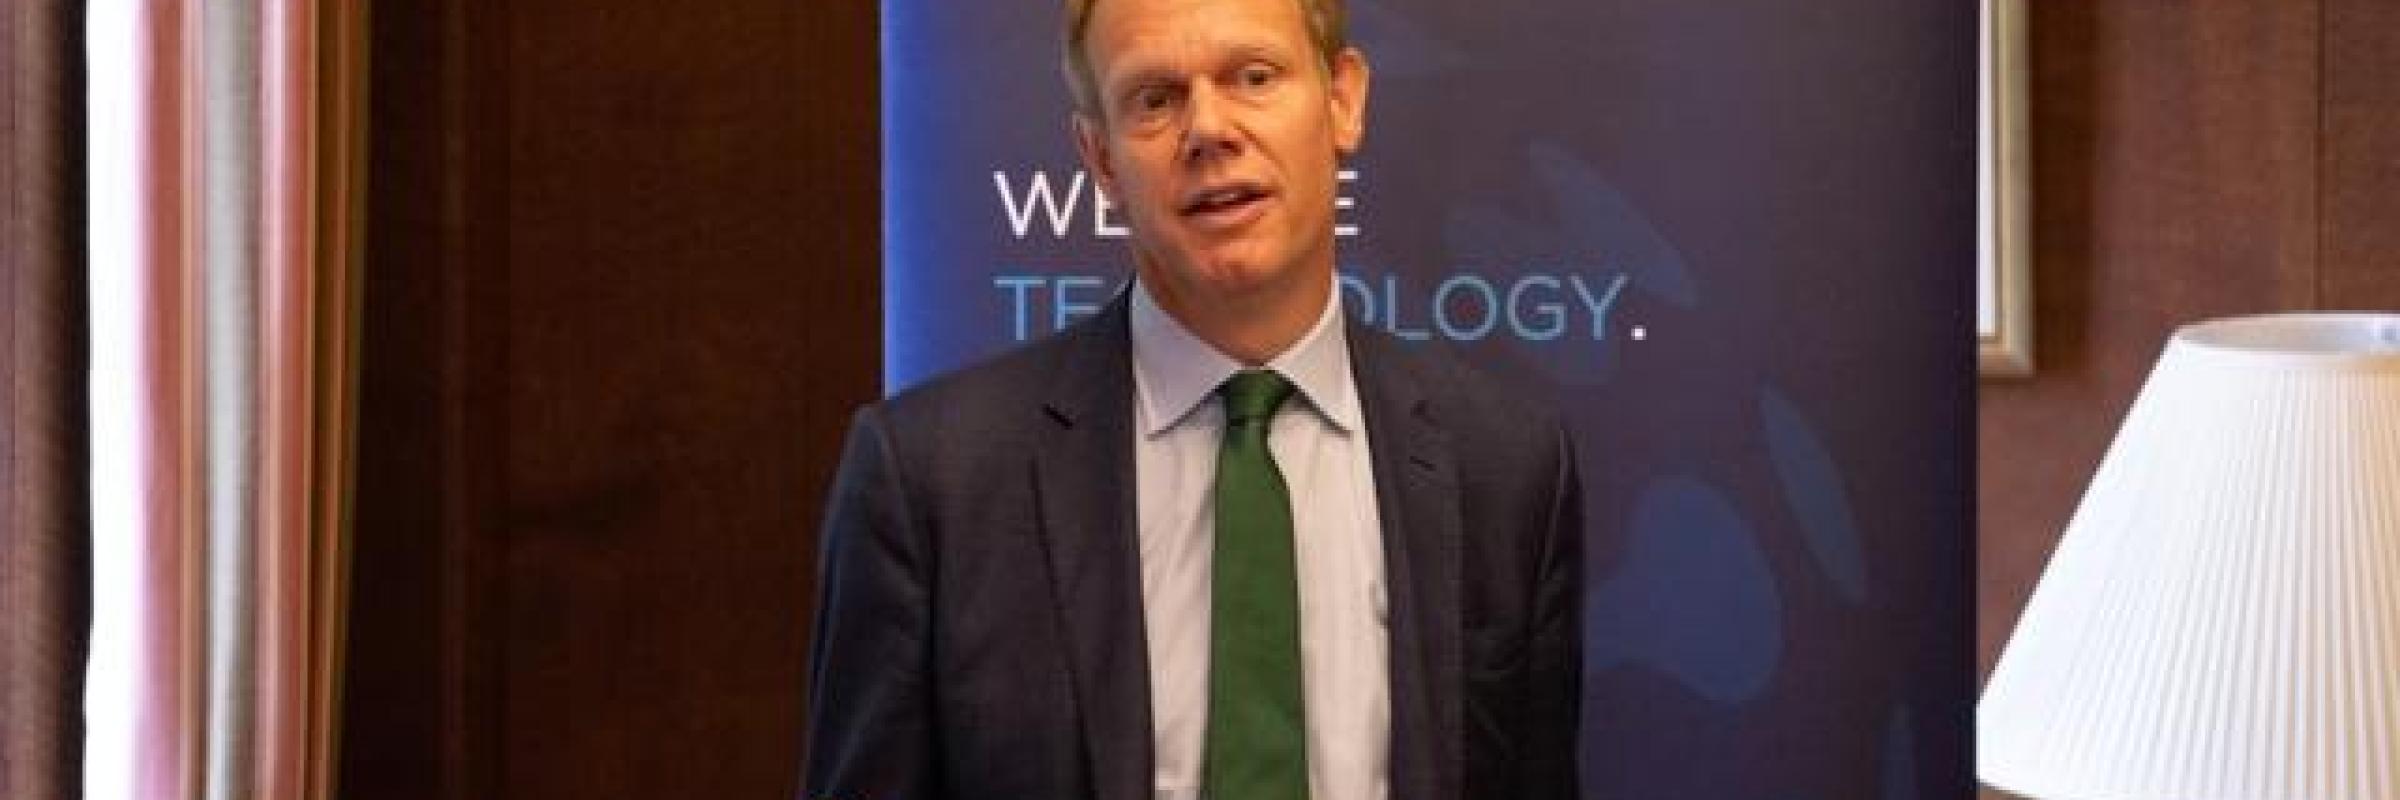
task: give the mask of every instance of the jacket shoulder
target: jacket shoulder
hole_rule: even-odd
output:
[[[864,413],[875,415],[904,458],[940,456],[944,458],[1018,452],[1033,443],[1033,436],[1055,422],[1045,407],[1062,398],[1083,398],[1105,394],[1129,380],[1130,366],[1121,313],[1104,313],[1062,331],[1003,351],[986,359],[933,378],[868,406]]]
[[[1543,382],[1496,371],[1472,363],[1445,346],[1425,343],[1407,344],[1379,331],[1353,331],[1359,339],[1359,350],[1378,365],[1379,376],[1374,379],[1408,387],[1422,399],[1425,414],[1461,442],[1549,447],[1564,429],[1555,388]]]
[[[873,404],[886,421],[896,427],[915,428],[962,415],[989,414],[1038,406],[1043,395],[1040,390],[1060,362],[1055,351],[1063,347],[1057,336],[1019,345],[975,363],[935,376]]]

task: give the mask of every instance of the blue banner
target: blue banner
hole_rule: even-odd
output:
[[[1975,4],[1913,0],[1444,3],[1433,0],[1351,2],[1352,33],[1375,68],[1365,149],[1342,173],[1338,252],[1347,314],[1421,346],[1453,348],[1493,370],[1544,378],[1573,419],[1584,464],[1589,522],[1585,768],[1589,796],[1614,798],[1898,798],[1963,796],[1971,787],[1973,353]],[[1079,169],[1057,69],[1057,3],[884,0],[886,386],[894,391],[1061,327],[1103,306],[1128,274],[1124,224]]]

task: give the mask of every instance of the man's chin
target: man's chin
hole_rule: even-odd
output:
[[[1188,273],[1201,288],[1219,296],[1230,298],[1250,297],[1276,290],[1283,284],[1286,270],[1272,266],[1252,258],[1220,258],[1204,262]]]
[[[1293,277],[1303,271],[1288,258],[1278,258],[1267,242],[1233,241],[1187,250],[1175,257],[1148,259],[1151,263],[1142,271],[1146,281],[1155,284],[1168,279],[1186,291],[1201,292],[1227,297],[1238,297],[1279,290],[1293,282]]]

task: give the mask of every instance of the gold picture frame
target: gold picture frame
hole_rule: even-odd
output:
[[[2026,101],[2027,49],[2024,0],[1981,0],[1978,117],[1977,329],[1979,373],[1986,378],[2028,377],[2034,371],[2032,272],[2029,231],[2030,179]]]

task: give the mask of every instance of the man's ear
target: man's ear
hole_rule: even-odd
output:
[[[1345,49],[1334,58],[1330,65],[1328,97],[1333,119],[1337,153],[1346,157],[1354,154],[1362,144],[1365,133],[1366,109],[1370,85],[1371,69],[1362,51],[1353,47]]]
[[[1086,172],[1097,183],[1099,188],[1113,197],[1116,195],[1113,169],[1109,160],[1108,143],[1105,132],[1100,125],[1084,112],[1079,111],[1071,114],[1070,121],[1079,154]]]

